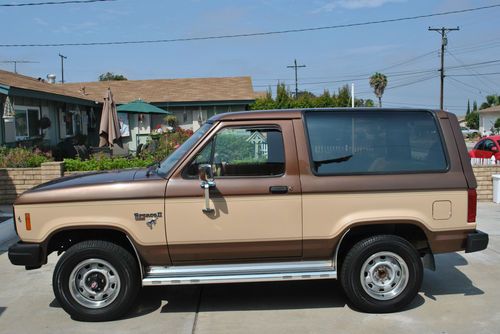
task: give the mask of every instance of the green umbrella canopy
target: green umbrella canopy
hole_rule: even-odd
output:
[[[129,103],[118,106],[117,109],[118,112],[143,113],[147,114],[151,113],[160,114],[172,114],[172,113],[145,102],[141,100],[136,100]]]

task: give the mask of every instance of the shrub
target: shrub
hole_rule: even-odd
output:
[[[155,160],[151,159],[129,158],[117,157],[115,158],[111,157],[107,157],[98,155],[94,155],[90,160],[83,161],[79,159],[64,159],[66,171],[83,171],[106,170],[120,169],[133,168],[142,168],[152,164]]]
[[[25,148],[10,148],[0,147],[0,168],[31,168],[40,167],[42,163],[53,160],[52,159],[49,154],[44,154],[36,149],[35,151]]]

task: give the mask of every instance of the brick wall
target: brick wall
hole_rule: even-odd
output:
[[[495,166],[474,166],[473,168],[476,178],[478,186],[477,188],[478,200],[481,201],[492,201],[493,195],[493,182],[492,175],[496,174],[500,174],[500,164]]]
[[[11,204],[20,194],[29,189],[44,182],[63,176],[63,162],[48,162],[42,164],[42,166],[38,168],[12,168],[0,169],[0,204]]]

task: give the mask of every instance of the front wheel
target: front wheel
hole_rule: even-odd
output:
[[[390,235],[380,235],[367,238],[355,244],[347,254],[343,262],[341,270],[341,284],[349,299],[356,308],[366,312],[380,313],[396,311],[407,305],[414,299],[420,288],[423,276],[423,266],[417,251],[410,243],[401,237]]]
[[[77,320],[90,321],[103,321],[116,319],[121,316],[132,306],[140,286],[140,280],[138,264],[129,252],[116,244],[100,240],[91,240],[78,243],[67,250],[59,260],[54,271],[53,280],[53,288],[56,298],[64,310]]]

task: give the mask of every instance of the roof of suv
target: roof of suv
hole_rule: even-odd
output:
[[[319,108],[309,108],[307,109],[289,109],[267,110],[248,111],[236,112],[231,112],[215,115],[209,119],[213,122],[222,120],[229,121],[246,120],[265,119],[288,119],[301,118],[304,111],[365,111],[369,112],[390,111],[428,111],[439,114],[440,112],[436,110],[418,109],[414,109],[406,108],[408,109],[394,108]]]

